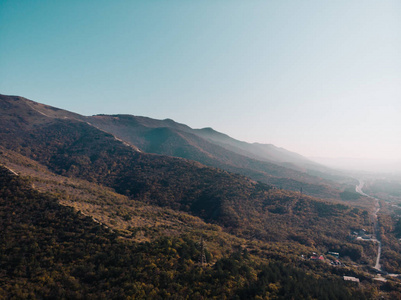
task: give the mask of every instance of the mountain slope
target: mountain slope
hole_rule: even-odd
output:
[[[137,243],[122,239],[118,234],[69,208],[59,205],[56,198],[34,191],[26,180],[16,176],[0,165],[0,246],[0,298],[5,299],[163,299],[176,297],[195,299],[230,298],[249,299],[261,297],[297,297],[297,299],[321,298],[340,299],[364,299],[370,296],[370,292],[354,287],[344,287],[340,276],[319,271],[314,274],[307,274],[305,270],[312,266],[303,263],[287,264],[272,259],[268,262],[255,261],[249,253],[239,250],[215,261],[214,265],[202,265],[194,263],[201,253],[197,244],[191,237],[183,236],[176,238],[168,237],[145,243]]]
[[[223,134],[216,132],[211,129],[194,130],[185,125],[164,120],[148,120],[147,125],[140,121],[142,117],[126,115],[116,115],[112,116],[101,115],[86,118],[91,124],[137,146],[145,152],[174,156],[195,160],[204,164],[244,175],[256,180],[294,191],[299,191],[301,187],[306,194],[329,199],[340,199],[339,193],[349,184],[353,184],[353,180],[339,173],[313,163],[299,155],[271,145],[251,144],[237,141]],[[297,164],[282,161],[290,161],[293,159]]]
[[[315,184],[320,184],[327,183],[323,180],[295,170],[286,168],[270,162],[257,160],[226,149],[198,136],[195,130],[180,124],[174,124],[177,126],[147,127],[137,121],[137,117],[124,115],[110,116],[102,116],[87,117],[91,124],[115,135],[122,139],[131,143],[137,146],[145,152],[180,157],[198,161],[204,164],[224,169],[230,171],[253,177],[254,179],[269,183],[270,177],[281,177],[284,183],[286,178],[290,178],[299,182],[298,190],[302,183]],[[164,121],[159,121],[158,124],[163,123],[165,125]]]
[[[298,212],[289,218],[296,229],[303,220],[296,215],[316,213],[318,218],[324,218],[325,214],[322,210],[322,205],[315,205],[316,200],[307,198],[299,202],[299,194],[277,190],[272,190],[271,186],[256,182],[245,177],[233,174],[184,159],[143,153],[117,139],[112,135],[82,121],[69,118],[55,118],[37,111],[21,98],[15,97],[1,97],[2,105],[0,124],[0,136],[1,144],[4,148],[15,151],[44,165],[57,174],[84,179],[111,187],[120,193],[135,199],[192,213],[210,222],[215,222],[234,230],[258,232],[259,236],[267,238],[282,235],[271,233],[279,228],[271,227],[271,220],[267,216],[285,216],[290,212]],[[332,216],[338,215],[343,208],[331,206]],[[269,226],[273,230],[269,233],[265,232],[264,226]],[[352,212],[347,208],[346,210],[351,218]],[[324,210],[330,209],[323,204]],[[339,228],[338,232],[345,232]]]
[[[128,115],[118,115],[112,116],[102,115],[87,117],[65,111],[24,99],[29,106],[43,115],[54,118],[80,120],[107,132],[111,133],[117,138],[127,142],[145,152],[185,158],[197,161],[209,166],[215,167],[247,176],[259,181],[287,189],[298,191],[302,188],[304,193],[311,195],[328,199],[340,199],[340,194],[346,185],[353,184],[352,180],[334,173],[326,168],[311,163],[301,156],[282,149],[277,148],[272,145],[250,144],[238,141],[209,129],[195,130],[183,124],[177,123],[169,119],[159,120]],[[283,161],[297,161],[297,166],[293,163],[283,163]]]
[[[266,144],[254,143],[252,144],[236,140],[222,133],[216,131],[211,128],[205,128],[201,129],[195,129],[196,134],[209,140],[227,149],[230,149],[235,152],[241,154],[260,160],[278,163],[290,163],[298,167],[308,164],[313,164],[313,162],[298,154],[289,151],[282,148],[279,148],[271,144]]]
[[[318,265],[308,260],[299,260],[300,255],[314,251],[324,253],[329,250],[340,252],[347,264],[372,262],[376,249],[374,244],[346,239],[351,231],[358,228],[369,228],[371,222],[367,211],[341,204],[330,203],[298,193],[276,189],[245,177],[210,167],[186,159],[144,153],[134,146],[97,127],[78,115],[48,107],[39,111],[38,105],[19,97],[0,96],[0,162],[14,171],[8,171],[0,166],[0,226],[2,234],[0,252],[0,296],[7,294],[22,298],[95,298],[99,299],[122,298],[127,295],[137,298],[151,294],[158,298],[166,298],[170,294],[179,293],[191,298],[222,298],[239,294],[244,299],[280,295],[324,297],[320,288],[318,293],[312,289],[317,285],[315,275],[335,284],[329,294],[341,299],[351,297],[356,290],[350,290],[344,295],[336,274],[357,275],[370,281],[364,267],[334,268],[327,264]],[[211,265],[200,268],[194,262],[199,256],[199,250],[194,249],[195,242],[183,233],[192,233],[212,239],[213,254],[218,254]],[[258,263],[267,259],[285,261],[278,274],[299,274],[281,276],[279,280],[270,278],[269,267]],[[76,207],[92,218],[87,218],[61,207],[59,203]],[[231,256],[221,257],[233,250],[225,244],[229,238],[231,245],[241,250]],[[148,243],[136,245],[132,241],[144,239],[138,232],[145,232]],[[294,266],[308,269],[312,277],[294,271]],[[280,288],[266,291],[266,282],[280,284]],[[299,276],[308,279],[304,281],[290,279]],[[100,223],[106,224],[113,232],[106,230]],[[32,189],[42,190],[47,194],[39,194]],[[21,292],[20,285],[24,285],[26,293]],[[247,251],[254,255],[250,260]]]
[[[17,98],[6,98],[2,97],[3,107],[0,125],[3,129],[0,133],[1,142],[4,147],[36,160],[47,166],[58,174],[72,176],[101,183],[114,188],[119,192],[127,195],[161,205],[192,212],[208,220],[218,220],[228,226],[238,226],[240,221],[238,215],[240,208],[235,211],[229,209],[231,203],[244,202],[251,202],[258,198],[263,198],[265,193],[270,187],[259,184],[244,177],[204,166],[198,163],[181,159],[141,153],[117,140],[111,135],[99,130],[84,122],[70,119],[57,119],[48,117],[33,110],[24,102]]]

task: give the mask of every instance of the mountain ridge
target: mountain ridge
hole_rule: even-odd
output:
[[[287,189],[298,191],[302,188],[306,194],[329,199],[339,199],[343,188],[343,182],[338,183],[332,180],[332,176],[327,176],[325,172],[312,171],[305,172],[305,159],[302,160],[304,165],[298,165],[294,167],[293,163],[272,162],[268,159],[256,159],[255,150],[266,154],[266,148],[281,149],[274,146],[244,143],[231,138],[210,128],[204,129],[193,129],[186,125],[178,123],[170,119],[158,120],[146,117],[139,117],[125,114],[121,115],[104,115],[84,116],[42,104],[20,97],[13,96],[24,102],[31,108],[40,114],[54,119],[69,119],[84,122],[96,128],[112,134],[116,139],[131,145],[137,151],[166,155],[194,160],[206,165],[223,169],[250,177],[255,180]],[[214,135],[224,136],[231,144],[227,146],[223,142],[210,139],[210,132]],[[284,152],[293,156],[300,157],[286,150]],[[345,184],[349,184],[349,179],[341,179]],[[205,137],[204,131],[209,131],[209,135]],[[253,149],[242,149],[253,145]],[[236,144],[240,145],[236,152]]]

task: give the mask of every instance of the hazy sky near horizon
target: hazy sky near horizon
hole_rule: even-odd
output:
[[[32,100],[87,115],[102,113],[109,114],[123,113],[147,116],[160,119],[170,118],[195,128],[211,127],[238,139],[250,142],[271,143],[306,156],[401,159],[401,1],[372,0],[304,1],[238,1],[234,0],[178,1],[171,0],[127,1],[59,1],[1,0],[0,5],[0,93],[23,96]]]

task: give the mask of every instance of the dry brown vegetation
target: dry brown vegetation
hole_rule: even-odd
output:
[[[263,266],[253,264],[278,261],[288,264],[279,271],[268,270],[266,274],[282,274],[289,265],[308,269],[312,277],[338,280],[341,274],[357,275],[366,280],[362,287],[372,287],[367,264],[373,264],[376,248],[373,243],[349,240],[350,231],[371,227],[370,213],[363,208],[363,199],[360,207],[345,205],[343,201],[330,202],[295,192],[275,188],[240,175],[209,167],[196,162],[172,157],[142,153],[89,124],[73,119],[53,119],[28,109],[24,103],[14,99],[5,118],[0,119],[0,136],[2,143],[0,150],[0,163],[20,174],[15,178],[4,177],[3,193],[7,201],[4,207],[9,211],[17,210],[22,221],[24,214],[39,224],[37,228],[29,222],[25,225],[13,224],[7,213],[4,228],[15,235],[15,245],[19,240],[18,230],[28,230],[31,225],[38,230],[38,236],[47,248],[46,226],[42,226],[40,215],[44,215],[63,239],[75,235],[81,245],[85,244],[88,236],[97,250],[102,241],[109,244],[113,252],[122,250],[126,259],[133,259],[128,249],[135,246],[139,253],[156,251],[145,267],[138,263],[127,277],[130,281],[139,272],[144,275],[146,288],[132,287],[136,291],[151,291],[152,272],[163,274],[157,284],[170,282],[179,272],[168,270],[179,266],[196,277],[193,282],[207,282],[217,278],[224,283],[224,293],[233,293],[232,286],[238,280],[244,295],[266,295],[264,280],[275,280],[264,276]],[[300,258],[302,254],[307,258],[313,251],[323,255],[328,251],[339,252],[347,267],[332,267],[327,262],[321,264]],[[199,271],[193,259],[200,252],[195,245],[202,237],[207,245],[209,275],[192,274]],[[96,250],[97,256],[84,255],[86,250],[76,250],[73,243],[68,243],[69,251],[77,251],[93,263],[106,253]],[[86,278],[103,271],[86,269],[77,272]],[[64,224],[54,216],[59,212],[72,224]],[[290,287],[275,286],[274,291],[289,292]],[[14,202],[13,189],[20,195],[21,204]],[[109,264],[114,266],[117,260],[119,270],[124,265],[123,261],[116,259]],[[29,194],[38,201],[37,205],[29,202]],[[96,231],[101,232],[100,241],[92,233]],[[51,248],[60,246],[51,239]],[[4,251],[12,251],[14,246],[10,244]],[[346,193],[346,197],[353,197],[353,193]],[[76,265],[72,264],[68,268],[75,269]],[[186,285],[189,278],[182,278]],[[240,270],[244,271],[247,276],[242,276]],[[9,255],[10,262],[16,258]],[[25,183],[34,189],[25,188]],[[68,231],[71,227],[77,234]],[[302,291],[307,295],[313,291]],[[48,213],[46,204],[51,208]],[[15,118],[21,109],[22,113]]]

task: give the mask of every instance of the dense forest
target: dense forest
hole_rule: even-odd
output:
[[[248,252],[240,249],[218,260],[214,264],[202,265],[198,263],[201,249],[198,243],[187,236],[176,238],[164,237],[153,242],[136,243],[121,239],[117,234],[69,208],[58,204],[57,199],[34,191],[21,179],[11,174],[8,170],[0,168],[0,227],[1,231],[0,256],[0,297],[18,299],[161,299],[167,298],[182,299],[202,299],[206,298],[233,299],[267,298],[284,299],[368,299],[373,291],[368,289],[362,290],[344,283],[340,278],[334,275],[320,277],[306,273],[301,268],[278,261],[271,261],[267,263],[256,263]]]
[[[132,149],[110,135],[84,123],[67,120],[55,120],[49,124],[26,130],[25,134],[20,133],[20,140],[4,135],[7,139],[8,147],[47,166],[60,175],[79,178],[98,183],[114,188],[118,192],[140,201],[187,212],[200,217],[205,221],[220,224],[230,232],[246,237],[251,237],[266,241],[275,241],[279,242],[291,240],[306,246],[320,245],[326,251],[332,249],[337,250],[342,249],[346,256],[356,261],[370,259],[373,245],[364,243],[357,245],[347,242],[346,238],[352,228],[357,228],[371,224],[366,211],[340,204],[332,204],[304,195],[279,189],[275,189],[268,185],[256,182],[245,177],[205,166],[195,162],[165,156],[145,154]]]

